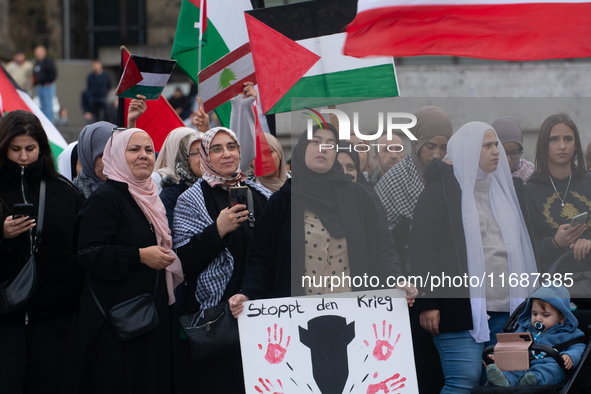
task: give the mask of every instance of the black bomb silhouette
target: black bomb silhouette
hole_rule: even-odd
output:
[[[341,394],[345,386],[349,374],[348,363],[347,346],[355,338],[355,322],[352,322],[347,325],[345,317],[328,315],[330,316],[325,316],[317,317],[308,321],[308,330],[299,327],[300,342],[310,349],[313,374],[315,381],[322,394]]]

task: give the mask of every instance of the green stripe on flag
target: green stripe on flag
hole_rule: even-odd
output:
[[[57,165],[57,160],[58,156],[62,153],[64,149],[51,141],[49,141],[50,146],[55,165],[57,171],[58,166]]]
[[[394,73],[394,68],[392,64],[387,64],[369,67],[307,77],[300,79],[271,109],[266,115],[299,110],[307,107],[312,108],[330,105],[335,105],[352,102],[350,98],[366,98],[367,100],[387,97],[398,96],[399,93]],[[292,98],[297,98],[296,102],[292,108]]]
[[[187,0],[183,0],[179,16],[176,33],[171,54],[171,58],[177,60],[177,64],[198,86],[198,52],[199,30],[194,27],[195,22],[199,22],[199,8]],[[201,68],[205,68],[230,52],[228,47],[218,31],[212,21],[208,18],[207,22],[206,39],[204,35],[204,40],[201,51],[202,57]],[[229,127],[229,122],[231,110],[231,103],[228,102],[219,107],[215,111],[224,127]]]
[[[163,90],[163,86],[155,87],[145,86],[139,85],[135,85],[130,88],[124,92],[124,97],[129,98],[135,98],[138,94],[145,96],[147,100],[157,100],[161,94]]]

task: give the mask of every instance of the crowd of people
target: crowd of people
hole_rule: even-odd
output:
[[[551,115],[540,125],[534,165],[522,159],[523,137],[518,122],[505,116],[489,124],[475,120],[456,129],[443,109],[431,106],[417,110],[410,152],[375,152],[373,169],[369,152],[356,152],[355,146],[367,143],[352,133],[349,141],[340,141],[337,126],[314,126],[311,140],[304,131],[292,152],[288,168],[280,142],[272,135],[265,136],[275,168],[260,176],[246,173],[236,129],[210,126],[206,112],[195,110],[192,127],[172,130],[158,154],[148,133],[133,126],[146,107],[141,97],[130,103],[128,129],[106,122],[89,123],[59,158],[56,170],[46,135],[37,117],[25,111],[11,111],[0,120],[0,254],[0,281],[7,281],[21,270],[32,252],[36,258],[38,289],[25,306],[0,316],[0,393],[148,393],[245,392],[240,348],[196,361],[178,319],[193,314],[195,326],[210,309],[223,305],[237,318],[246,300],[363,291],[350,285],[334,287],[321,279],[332,275],[394,277],[441,272],[451,275],[528,274],[547,271],[554,260],[571,249],[580,261],[591,253],[591,233],[586,224],[570,225],[571,218],[590,209],[591,182],[576,124],[565,114]],[[464,393],[488,381],[497,386],[546,384],[563,380],[562,369],[546,366],[552,373],[533,370],[511,375],[482,366],[481,355],[519,304],[530,297],[536,286],[459,288],[450,293],[433,292],[404,284],[411,319],[416,365],[421,392]],[[574,336],[577,324],[569,308],[570,299],[564,287],[557,286],[530,298],[519,324],[553,345],[554,332],[566,325]],[[119,322],[120,309],[140,299],[149,300],[151,323],[134,330]],[[40,204],[42,183],[47,189],[42,240],[35,249],[37,215],[14,215],[15,204]],[[581,346],[564,351],[565,366],[572,369],[580,360]],[[243,101],[257,96],[251,84],[245,84]],[[244,190],[244,200],[232,200],[238,189]],[[250,127],[248,122],[233,122],[234,128]],[[398,138],[383,144],[403,144]],[[253,110],[248,104],[236,112]],[[302,285],[304,274],[312,279]],[[541,321],[546,327],[535,331]]]

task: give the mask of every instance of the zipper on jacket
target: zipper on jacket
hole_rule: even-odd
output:
[[[25,176],[24,178],[25,167],[21,167],[21,190],[23,198],[25,204],[29,203],[29,201],[27,199],[25,191]]]

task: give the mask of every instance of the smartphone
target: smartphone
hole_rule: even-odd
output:
[[[12,215],[13,220],[19,218],[26,216],[27,216],[31,219],[35,219],[36,218],[36,214],[37,212],[35,207],[33,204],[27,203],[29,204],[15,204],[12,211],[13,213],[13,217]]]
[[[588,216],[588,212],[584,212],[584,213],[574,216],[571,220],[570,227],[574,226],[578,224],[582,224],[585,225],[587,221]]]
[[[244,186],[237,186],[235,187],[231,187],[229,191],[229,196],[228,209],[238,204],[242,204],[247,205],[248,187]]]

